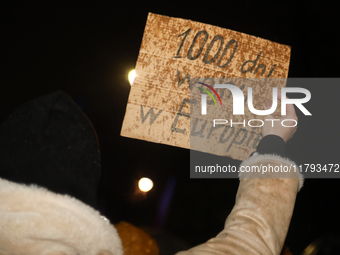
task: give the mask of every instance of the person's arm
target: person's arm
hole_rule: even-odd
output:
[[[227,219],[223,230],[214,238],[201,245],[195,247],[187,251],[178,253],[177,255],[237,254],[242,255],[258,254],[265,255],[280,254],[289,226],[295,202],[296,195],[303,183],[303,179],[298,172],[291,171],[287,173],[241,173],[239,186],[234,207]],[[256,168],[268,167],[285,169],[294,166],[294,162],[284,158],[284,145],[292,136],[297,128],[284,128],[277,126],[266,126],[262,128],[263,138],[259,144],[256,154],[243,161],[240,166],[240,170],[247,168]],[[287,106],[287,115],[282,118],[297,120],[293,105]],[[271,115],[266,118],[273,118]]]

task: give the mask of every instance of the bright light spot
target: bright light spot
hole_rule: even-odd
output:
[[[132,85],[134,81],[136,76],[136,72],[135,69],[133,70],[131,70],[128,75],[128,79],[131,86]]]
[[[145,177],[140,179],[138,185],[140,190],[144,192],[147,192],[151,190],[153,186],[153,183],[151,179],[147,178],[146,179]]]

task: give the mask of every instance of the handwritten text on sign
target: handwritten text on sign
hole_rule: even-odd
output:
[[[184,19],[174,18],[149,13],[136,66],[136,78],[130,93],[125,116],[121,132],[122,136],[134,138],[186,148],[190,148],[190,135],[191,131],[190,120],[190,93],[199,81],[213,86],[217,77],[223,80],[230,78],[287,78],[290,55],[290,47],[238,32]],[[260,136],[260,129],[248,129],[235,127],[228,140],[217,148],[214,137],[203,136],[205,145],[202,151],[214,154],[227,156],[241,160],[246,158],[255,149]],[[253,95],[255,103],[261,108],[263,100],[271,97],[271,88],[267,86],[254,91]],[[232,107],[226,109],[227,113],[232,114]],[[237,84],[243,91],[242,85],[246,91],[245,84]]]

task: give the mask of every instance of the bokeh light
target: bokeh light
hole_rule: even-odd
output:
[[[146,192],[150,191],[153,187],[153,183],[151,179],[144,177],[140,179],[138,183],[138,186],[141,191]]]
[[[134,81],[136,76],[136,72],[135,69],[134,69],[130,71],[128,75],[128,79],[131,86],[132,85]]]

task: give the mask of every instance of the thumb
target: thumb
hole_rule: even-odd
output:
[[[265,109],[268,110],[271,106],[272,104],[270,100],[266,99],[264,102]]]

